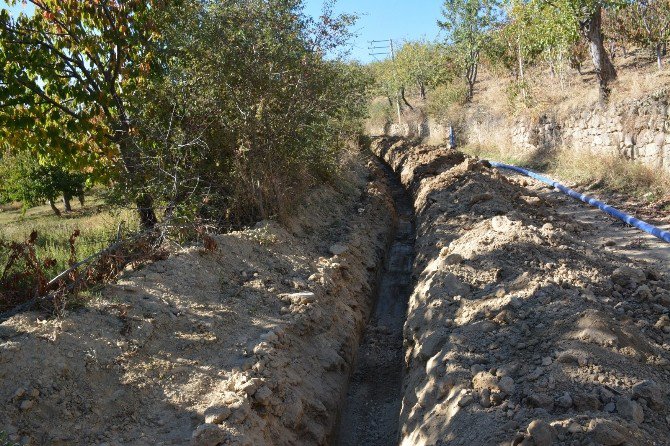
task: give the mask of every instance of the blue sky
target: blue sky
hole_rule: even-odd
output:
[[[354,29],[358,35],[353,43],[352,58],[365,62],[375,60],[368,55],[368,41],[375,40],[393,39],[397,41],[424,39],[433,40],[440,37],[439,28],[436,21],[441,18],[442,0],[339,0],[336,5],[335,12],[357,13],[360,17],[359,21]],[[318,16],[324,0],[306,0],[306,12],[311,15]]]
[[[375,40],[393,39],[398,41],[422,39],[433,40],[440,37],[439,29],[436,22],[441,16],[442,0],[339,0],[336,5],[335,12],[357,13],[360,17],[354,29],[357,35],[353,43],[351,57],[362,62],[368,62],[375,59],[368,55],[368,41]],[[323,0],[305,0],[305,13],[315,16],[320,15]],[[10,9],[15,13],[24,9],[20,4]],[[0,0],[0,8],[6,7],[6,1]]]

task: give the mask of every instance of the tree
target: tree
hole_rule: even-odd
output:
[[[157,57],[160,51],[157,23],[166,6],[177,2],[155,0],[99,1],[61,0],[28,0],[35,8],[34,15],[12,18],[7,10],[0,11],[0,137],[10,140],[13,146],[41,153],[60,160],[62,165],[96,165],[99,171],[113,169],[119,182],[127,187],[127,195],[135,201],[143,227],[152,227],[157,221],[152,197],[140,188],[147,176],[142,167],[141,150],[136,144],[135,93],[160,66]],[[15,5],[20,0],[8,0],[9,5]]]
[[[614,32],[636,43],[652,50],[656,58],[658,69],[662,69],[662,59],[665,47],[670,37],[670,0],[627,0],[625,6],[613,14],[611,18],[611,26]]]
[[[421,99],[426,99],[426,90],[435,87],[440,84],[453,80],[454,74],[453,62],[445,46],[437,43],[418,41],[404,43],[396,55],[395,60],[399,80],[403,87],[415,87]]]
[[[166,51],[164,75],[152,79],[142,93],[146,99],[139,115],[137,143],[143,148],[143,161],[152,175],[144,185],[158,201],[165,203],[166,214],[174,218],[206,220],[227,227],[238,227],[258,219],[286,215],[295,199],[316,182],[334,178],[338,154],[364,113],[366,82],[362,67],[331,58],[348,38],[352,16],[332,16],[327,8],[319,19],[311,19],[302,13],[302,2],[297,0],[239,0],[222,2],[193,2],[189,11],[166,23],[162,30]]]
[[[485,48],[489,60],[495,65],[501,65],[515,77],[515,91],[519,89],[525,101],[527,96],[526,73],[526,65],[537,63],[539,59],[546,61],[549,65],[551,77],[554,76],[564,60],[568,59],[568,55],[572,46],[578,40],[577,25],[574,18],[560,14],[557,9],[548,5],[543,0],[512,0],[506,6],[506,20],[497,28],[491,31],[491,38]]]
[[[580,33],[588,42],[589,48],[595,71],[599,84],[599,94],[601,106],[605,104],[608,100],[611,90],[610,84],[617,78],[617,72],[604,45],[603,22],[603,8],[618,8],[624,0],[542,0],[547,6],[556,8],[560,14],[568,20],[574,20]]]
[[[500,12],[498,8],[499,4],[498,0],[445,0],[442,13],[444,17],[444,21],[438,21],[438,25],[447,32],[447,43],[452,44],[458,55],[465,77],[468,86],[467,101],[471,100],[474,94],[474,86],[477,79],[480,54],[487,40],[490,36],[489,31],[495,27]]]
[[[58,196],[63,196],[66,211],[70,211],[69,198],[83,191],[86,176],[82,174],[69,172],[56,165],[50,164],[40,164],[36,158],[25,152],[13,154],[7,151],[0,160],[0,175],[4,180],[0,188],[0,194],[6,201],[18,201],[22,203],[24,211],[30,207],[38,205],[46,201],[50,204],[52,210],[58,216],[62,215],[60,211],[54,204]]]

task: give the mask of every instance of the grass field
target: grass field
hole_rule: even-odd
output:
[[[137,229],[138,225],[135,213],[130,209],[114,209],[105,204],[97,194],[88,195],[84,208],[74,199],[72,203],[73,212],[67,213],[63,212],[60,218],[56,216],[48,205],[33,207],[23,213],[19,205],[7,205],[0,208],[0,239],[7,241],[25,241],[34,229],[38,234],[36,245],[37,256],[41,259],[53,258],[57,262],[49,272],[53,276],[68,267],[69,251],[69,239],[75,230],[80,230],[80,235],[75,242],[76,258],[80,260],[106,247],[116,238],[119,225],[123,222],[122,229],[124,233]],[[4,267],[7,253],[0,250],[0,273]]]

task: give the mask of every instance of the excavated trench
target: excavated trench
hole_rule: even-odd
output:
[[[411,291],[414,253],[415,230],[413,206],[410,198],[394,172],[384,164],[384,170],[387,175],[398,218],[396,231],[385,261],[377,290],[376,302],[359,348],[357,358],[341,413],[333,444],[342,446],[357,445],[377,446],[398,444],[399,436],[398,429],[402,398],[403,363],[403,328],[406,316],[408,298]]]

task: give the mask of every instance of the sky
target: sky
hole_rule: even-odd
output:
[[[357,35],[352,48],[351,57],[362,62],[374,61],[373,57],[369,56],[368,41],[391,39],[398,42],[421,39],[434,40],[441,37],[436,21],[441,18],[442,0],[339,0],[336,5],[335,12],[356,13],[361,17],[354,29]],[[314,16],[319,16],[324,0],[306,0],[305,12]]]
[[[436,21],[441,17],[442,0],[338,0],[335,9],[335,13],[355,13],[360,16],[359,21],[353,29],[357,36],[352,43],[351,58],[366,63],[378,59],[384,58],[384,56],[369,56],[368,41],[392,39],[400,44],[404,41],[421,39],[434,40],[441,37]],[[305,0],[305,13],[317,17],[321,14],[323,0]],[[20,3],[10,9],[15,13],[25,9]],[[0,0],[0,8],[6,8],[5,0]],[[377,50],[374,52],[384,52],[384,50]]]

